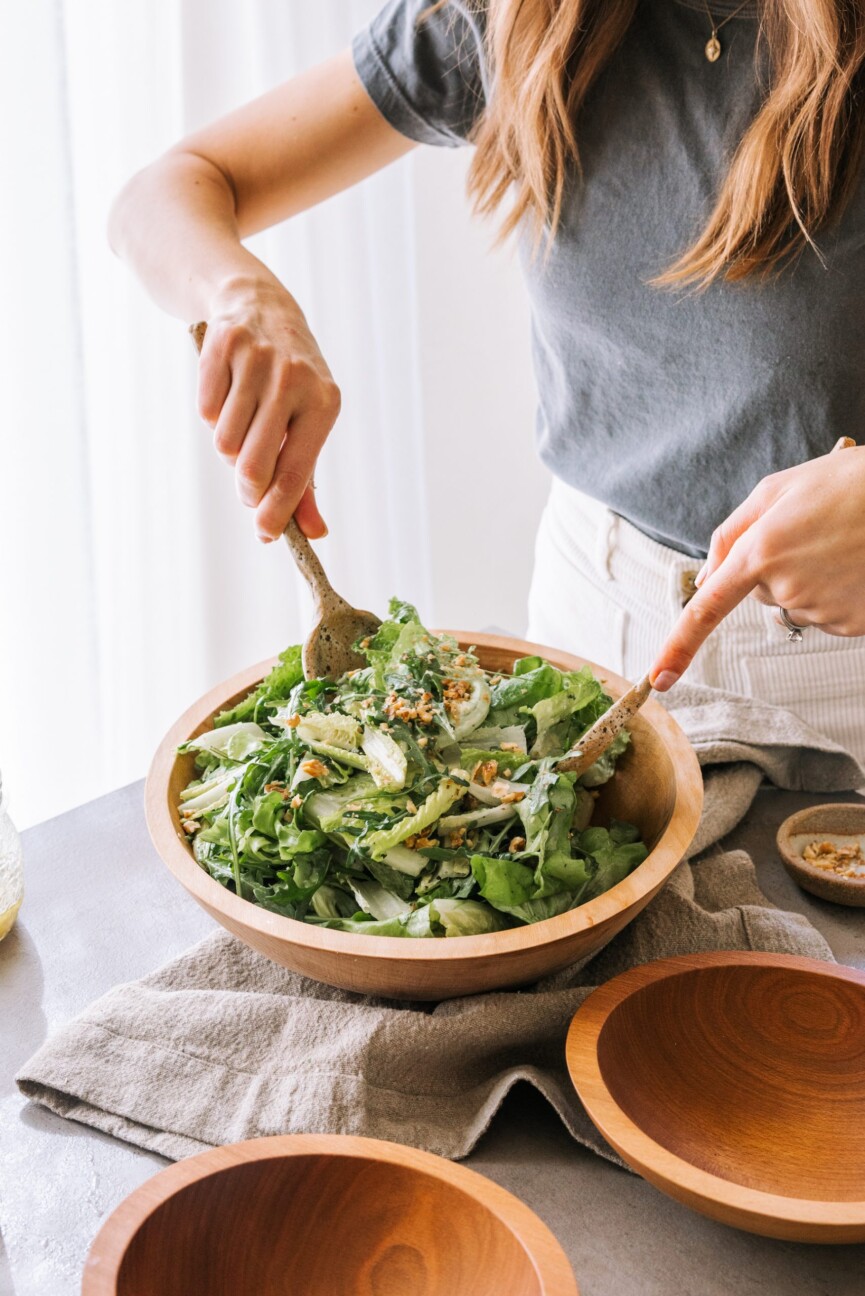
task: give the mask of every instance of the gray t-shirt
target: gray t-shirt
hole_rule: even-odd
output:
[[[645,532],[684,552],[704,554],[712,531],[765,475],[826,452],[843,433],[859,437],[865,424],[865,212],[860,185],[841,220],[818,238],[824,261],[810,250],[778,278],[714,284],[705,292],[659,290],[647,284],[686,247],[705,222],[731,154],[760,103],[755,67],[756,5],[751,4],[719,31],[724,53],[714,65],[703,54],[711,28],[700,0],[643,0],[625,39],[590,94],[578,127],[584,179],[570,179],[560,227],[549,258],[533,259],[523,248],[523,266],[532,304],[534,361],[539,393],[537,441],[541,458],[559,478],[607,504]],[[413,140],[447,146],[465,144],[491,90],[483,52],[485,5],[454,0],[422,23],[417,22],[430,0],[392,0],[354,42],[355,66],[374,103],[394,127]],[[716,22],[736,5],[712,0]]]

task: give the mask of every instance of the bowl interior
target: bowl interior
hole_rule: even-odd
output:
[[[865,986],[829,975],[785,966],[726,965],[686,970],[654,981],[629,995],[609,1015],[598,1039],[598,1062],[605,1085],[625,1115],[659,1145],[697,1168],[740,1185],[781,1196],[836,1203],[865,1200]]]
[[[472,1291],[473,1296],[542,1296],[543,1289],[531,1258],[509,1227],[488,1207],[458,1187],[415,1168],[347,1155],[276,1156],[222,1168],[182,1188],[153,1210],[133,1235],[124,1254],[115,1291],[121,1296],[229,1296],[334,1296],[341,1291],[359,1296],[446,1296]]]

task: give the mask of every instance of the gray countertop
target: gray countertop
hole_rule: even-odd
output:
[[[0,1294],[10,1296],[75,1296],[88,1246],[102,1219],[133,1189],[167,1163],[161,1159],[25,1103],[13,1083],[14,1073],[50,1033],[113,985],[146,974],[212,930],[213,922],[168,876],[150,844],[143,820],[142,786],[139,782],[24,833],[27,897],[16,927],[0,947],[0,1078],[2,1098],[0,1117]],[[639,1178],[612,1166],[574,1143],[541,1098],[523,1084],[514,1090],[467,1164],[517,1194],[549,1224],[571,1258],[582,1296],[744,1296],[861,1296],[865,1289],[865,1247],[812,1247],[763,1239],[716,1224],[669,1200]],[[768,790],[761,792],[747,820],[726,843],[750,850],[765,893],[777,905],[806,914],[828,939],[838,960],[865,968],[865,911],[841,909],[804,895],[783,871],[774,850],[774,830],[785,816],[822,798]]]

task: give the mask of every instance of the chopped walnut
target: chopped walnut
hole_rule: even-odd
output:
[[[526,845],[526,837],[516,836],[510,840],[508,848],[510,853],[516,853],[522,851]]]
[[[420,701],[414,705],[406,699],[398,696],[395,692],[391,692],[385,700],[383,709],[390,720],[400,720],[406,723],[414,720],[427,725],[433,723],[434,715],[432,707],[432,694],[424,693]]]
[[[829,841],[815,840],[806,845],[802,853],[804,859],[815,867],[843,877],[865,878],[865,860],[860,843],[840,844]]]
[[[290,807],[295,810],[300,808],[303,803],[303,799],[300,795],[296,794],[290,799]]]
[[[301,716],[296,713],[284,719],[284,724],[290,728],[295,728],[301,723]]]
[[[417,807],[413,800],[409,796],[406,799],[406,808],[411,814],[415,814],[417,811]]]
[[[187,835],[192,836],[197,831],[200,826],[198,822],[192,819],[187,819],[182,821],[182,828]]]
[[[320,780],[326,776],[328,772],[327,766],[321,761],[317,759],[307,759],[300,763],[300,770],[306,777]]]
[[[508,751],[515,753],[524,754],[522,749],[519,744],[510,742],[501,742],[500,744],[501,750]]]
[[[494,760],[487,760],[478,763],[472,773],[470,780],[488,787],[496,777],[498,773],[498,763]]]

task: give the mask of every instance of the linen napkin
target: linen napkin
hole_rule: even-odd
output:
[[[611,1160],[619,1161],[590,1122],[570,1084],[564,1064],[564,1036],[575,1011],[595,986],[628,968],[658,957],[709,950],[754,949],[833,959],[825,940],[802,916],[776,910],[759,890],[753,865],[744,852],[715,853],[697,862],[683,863],[649,907],[599,954],[522,990],[465,997],[436,1005],[399,1003],[336,990],[278,967],[221,930],[141,981],[115,987],[41,1048],[16,1077],[24,1094],[58,1113],[175,1160],[222,1143],[277,1133],[340,1132],[389,1139],[458,1159],[468,1154],[517,1080],[529,1081],[549,1100],[574,1138]],[[669,702],[708,769],[701,850],[746,814],[764,772],[781,786],[837,791],[863,785],[865,774],[851,757],[788,713],[690,685]]]

